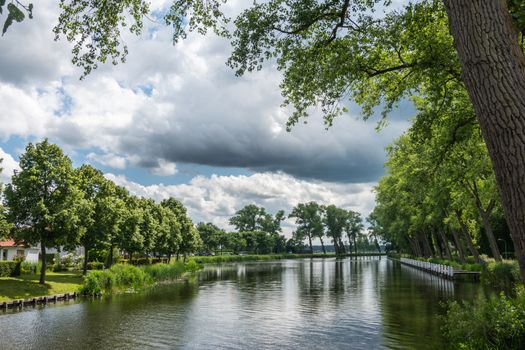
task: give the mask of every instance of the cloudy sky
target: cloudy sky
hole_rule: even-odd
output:
[[[314,110],[308,124],[300,124],[289,133],[283,128],[290,112],[279,107],[282,101],[278,86],[281,76],[270,64],[261,71],[238,79],[225,64],[231,47],[227,41],[213,36],[190,35],[188,39],[174,46],[171,42],[171,29],[150,21],[141,37],[125,36],[130,52],[126,64],[103,66],[80,82],[81,71],[71,64],[70,44],[64,41],[54,42],[51,30],[56,21],[59,1],[47,0],[35,4],[34,19],[14,24],[0,41],[0,155],[4,160],[1,181],[8,181],[26,144],[46,137],[61,146],[77,165],[89,163],[104,171],[107,177],[138,195],[162,199],[173,195],[183,201],[195,222],[210,221],[228,229],[227,220],[235,211],[250,203],[265,206],[268,211],[289,210],[298,203],[313,200],[359,211],[366,216],[374,206],[372,188],[383,173],[384,147],[405,130],[412,112],[408,105],[398,110],[386,128],[377,134],[374,121],[361,122],[357,108],[335,121],[334,126],[326,131],[319,115]],[[153,11],[164,12],[171,1],[156,0],[151,3]],[[236,12],[242,0],[231,2],[231,11]],[[290,232],[292,223],[286,223],[286,232]]]

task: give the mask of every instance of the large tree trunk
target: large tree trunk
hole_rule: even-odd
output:
[[[465,257],[465,252],[463,244],[456,230],[452,228],[451,230],[454,240],[455,245],[459,256],[459,259],[462,264],[466,262]]]
[[[45,280],[47,265],[46,252],[46,248],[45,243],[43,239],[42,238],[40,243],[41,245],[41,270],[40,275],[39,284],[45,284]]]
[[[443,259],[443,252],[440,245],[438,235],[437,237],[436,233],[434,229],[431,234],[431,240],[433,244],[436,255],[439,255],[440,258]]]
[[[497,244],[490,221],[489,214],[483,212],[482,216],[482,220],[486,236],[487,236],[491,250],[492,254],[496,261],[501,262],[502,258],[498,247]]]
[[[455,40],[455,44],[462,67],[463,79],[474,107],[493,165],[502,198],[503,207],[513,241],[523,281],[525,281],[525,58],[518,42],[518,34],[507,8],[506,0],[444,0],[449,19],[450,31]]]
[[[309,245],[310,249],[310,253],[313,254],[313,248],[311,235],[308,235]]]
[[[481,261],[480,256],[478,251],[474,245],[472,238],[469,232],[468,228],[464,222],[461,217],[461,214],[459,210],[455,210],[455,214],[457,218],[460,225],[461,231],[467,243],[468,247],[470,251],[474,257],[476,262],[480,262]]]
[[[444,253],[447,258],[447,259],[451,260],[452,258],[452,256],[450,248],[448,242],[448,240],[442,228],[439,229],[439,234],[441,238],[441,240],[444,246]]]
[[[423,234],[423,242],[425,254],[425,257],[429,258],[433,257],[433,253],[431,247],[427,234]]]

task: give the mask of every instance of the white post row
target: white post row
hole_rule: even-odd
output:
[[[400,258],[401,262],[406,264],[409,265],[434,272],[439,274],[449,276],[453,276],[454,272],[454,268],[446,265],[438,264],[417,260],[405,258]]]

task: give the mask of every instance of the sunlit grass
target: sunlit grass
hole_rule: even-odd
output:
[[[0,301],[7,301],[17,299],[22,299],[59,294],[78,291],[83,279],[81,275],[82,274],[70,272],[46,272],[46,285],[39,285],[39,275],[23,275],[16,277],[6,277],[0,278]]]

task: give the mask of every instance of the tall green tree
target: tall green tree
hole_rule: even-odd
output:
[[[229,223],[234,226],[237,231],[241,232],[250,231],[256,231],[259,227],[259,221],[262,214],[261,209],[257,206],[253,204],[250,204],[237,211],[234,216],[230,217]]]
[[[119,234],[117,237],[117,247],[128,253],[130,262],[132,262],[133,254],[143,251],[144,247],[144,237],[142,234],[141,230],[144,218],[144,212],[137,197],[133,196],[127,196],[124,201],[125,205],[125,211],[123,212],[122,219],[120,222]]]
[[[80,244],[84,249],[84,253],[83,274],[86,275],[90,250],[94,248],[105,248],[107,243],[107,236],[105,227],[101,225],[101,217],[106,214],[106,207],[103,199],[111,195],[111,186],[108,180],[104,178],[102,172],[89,165],[83,165],[75,170],[77,185],[81,191],[86,203],[85,209],[80,217],[80,225],[84,228],[84,232],[80,239]]]
[[[106,267],[112,267],[114,260],[114,252],[119,246],[124,221],[127,214],[127,206],[126,202],[129,195],[128,191],[122,187],[117,186],[112,182],[106,183],[108,195],[100,197],[96,203],[97,207],[95,211],[96,215],[95,223],[96,223],[98,231],[104,238],[108,252],[107,262]]]
[[[14,234],[16,239],[22,240],[33,245],[40,244],[40,254],[42,265],[39,283],[44,285],[47,265],[46,256],[46,248],[53,247],[59,249],[64,246],[71,247],[78,245],[82,234],[81,219],[79,215],[86,204],[81,191],[77,187],[71,160],[65,155],[59,147],[51,143],[47,139],[35,144],[29,143],[20,158],[20,170],[13,175],[11,184],[7,185],[5,193],[5,202],[9,210],[9,217],[15,226]]]
[[[140,227],[140,232],[143,237],[143,243],[142,252],[148,255],[153,253],[157,241],[161,233],[161,219],[158,214],[157,205],[152,199],[140,198],[139,201],[139,205],[142,211],[142,219]]]
[[[323,253],[326,253],[323,240],[324,232],[322,218],[323,208],[317,203],[312,201],[307,203],[300,203],[294,207],[289,215],[289,218],[295,218],[298,226],[294,235],[294,239],[302,241],[307,238],[310,249],[310,253],[313,253],[312,238],[319,238],[321,241]]]
[[[323,222],[326,227],[327,231],[327,236],[331,237],[334,245],[336,255],[340,255],[345,253],[345,249],[344,245],[342,241],[342,235],[347,223],[348,213],[343,209],[339,208],[334,205],[330,205],[325,207],[325,215],[323,219]]]
[[[240,232],[257,231],[261,231],[274,234],[280,232],[281,232],[281,223],[285,217],[285,213],[281,210],[277,212],[275,216],[267,213],[265,207],[259,207],[253,204],[249,204],[239,210],[230,218],[229,223],[235,227]]]
[[[155,210],[159,224],[155,245],[156,252],[160,254],[166,254],[169,262],[171,260],[171,256],[177,252],[182,241],[181,228],[176,216],[170,209],[160,205],[156,205]]]
[[[346,212],[347,214],[346,224],[345,225],[344,230],[347,235],[349,242],[353,247],[355,255],[357,252],[357,239],[360,235],[364,227],[360,213],[350,210]]]
[[[199,235],[199,231],[194,226],[192,221],[187,214],[187,210],[181,202],[172,197],[161,202],[161,205],[172,211],[175,215],[180,226],[181,240],[176,254],[178,260],[180,253],[186,258],[187,254],[195,252],[202,245],[202,241]]]
[[[215,225],[211,223],[200,223],[196,226],[203,243],[203,247],[206,252],[210,253],[218,249],[218,248],[221,243],[221,237],[225,232]]]

